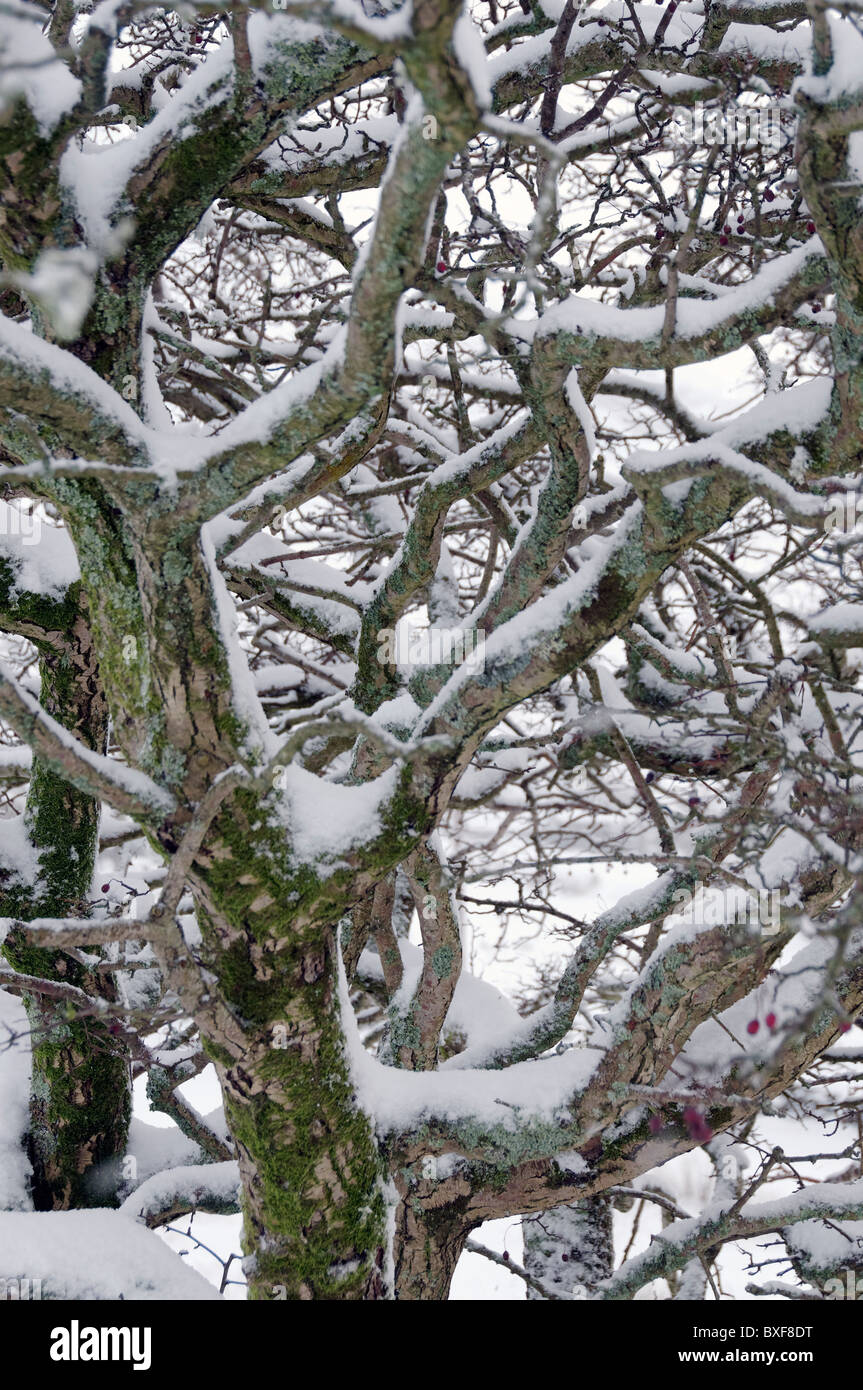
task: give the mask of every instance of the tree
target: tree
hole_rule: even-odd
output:
[[[860,229],[863,33],[853,3],[513,4],[418,0],[411,9],[354,3],[132,5],[3,0],[0,393],[0,626],[7,637],[0,689],[7,819],[0,858],[6,994],[25,999],[33,1058],[27,1141],[32,1211],[0,1217],[22,1240],[39,1214],[119,1207],[155,1227],[186,1210],[232,1211],[239,1184],[251,1297],[443,1299],[470,1232],[491,1217],[523,1217],[532,1295],[625,1299],[662,1277],[675,1297],[710,1297],[723,1244],[779,1231],[798,1295],[820,1297],[848,1262],[842,1224],[863,1219],[858,1130],[832,1179],[753,1204],[761,1184],[797,1172],[760,1138],[770,1110],[850,1121],[858,1050],[842,1039],[863,1006],[860,600],[863,242]],[[565,947],[566,962],[533,978],[520,1011],[466,968],[464,912],[497,920],[504,943],[527,921]],[[151,1102],[177,1121],[184,1155],[153,1174],[126,1168],[131,1080],[146,1073]],[[560,889],[569,864],[640,865],[643,885],[584,922]],[[694,1224],[660,1186],[663,1165],[700,1147],[715,1166],[715,1190]],[[614,1262],[610,1207],[660,1205],[667,1238]],[[225,1120],[197,1115],[178,1088],[211,1064],[222,1088]],[[750,364],[750,399],[710,415],[734,351]],[[149,864],[147,890],[125,883],[130,855]],[[838,1235],[830,1248],[806,1236],[824,1218]]]

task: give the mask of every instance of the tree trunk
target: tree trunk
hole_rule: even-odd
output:
[[[116,1205],[131,1110],[130,1072],[125,1048],[104,1021],[74,1017],[64,1004],[42,995],[24,997],[32,1035],[32,1070],[28,1151],[33,1170],[32,1195],[37,1211]],[[38,852],[39,875],[36,884],[3,893],[4,912],[27,920],[39,916],[85,915],[98,842],[99,802],[72,786],[34,757],[25,811],[30,840]],[[107,712],[98,682],[95,659],[85,622],[79,617],[68,634],[41,648],[42,706],[89,747],[103,752],[107,733]],[[80,987],[90,994],[115,999],[114,980],[63,952],[26,945],[19,934],[9,934],[4,952],[16,970]]]
[[[553,1291],[564,1297],[581,1297],[593,1284],[613,1273],[612,1215],[610,1203],[604,1196],[595,1196],[570,1205],[554,1207],[538,1216],[523,1219],[525,1270]],[[528,1300],[543,1300],[543,1294],[528,1286]]]

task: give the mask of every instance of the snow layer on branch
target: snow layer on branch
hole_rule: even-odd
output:
[[[468,1047],[475,1047],[485,1053],[506,1042],[521,1021],[515,1006],[496,987],[466,971],[461,972],[442,1032],[457,1031],[466,1037]],[[423,950],[403,939],[399,943],[404,970],[400,994],[408,998],[412,997],[423,966]],[[361,956],[358,969],[361,977],[383,982],[383,972],[379,956],[368,949]],[[461,1059],[461,1053],[443,1064],[443,1068],[456,1069]]]
[[[792,388],[767,395],[762,400],[713,434],[713,439],[733,447],[743,447],[768,438],[772,433],[783,429],[797,437],[814,430],[828,413],[832,394],[832,379],[826,375],[806,382],[799,383]],[[801,494],[793,493],[796,503],[800,503]]]
[[[536,650],[540,640],[546,636],[551,643],[562,643],[561,633],[574,616],[590,603],[599,582],[609,566],[614,552],[625,549],[641,516],[641,504],[632,504],[620,518],[611,535],[590,537],[579,547],[580,568],[577,574],[504,623],[489,635],[484,647],[486,671],[494,678],[502,677],[510,663],[524,659],[525,653]],[[465,662],[456,670],[425,711],[417,736],[427,729],[463,685],[475,677],[469,662]]]
[[[0,558],[11,562],[14,577],[12,596],[25,592],[42,594],[54,598],[62,598],[71,584],[81,578],[76,551],[67,531],[63,528],[43,524],[38,516],[22,517],[21,513],[5,501],[0,500]]]
[[[834,1209],[847,1209],[863,1203],[863,1182],[849,1183],[822,1183],[816,1187],[808,1186],[789,1196],[767,1201],[754,1200],[743,1206],[740,1220],[755,1219],[769,1227],[780,1228],[794,1221],[796,1214],[823,1207],[826,1216]],[[711,1203],[697,1216],[673,1221],[652,1239],[668,1247],[681,1247],[694,1238],[702,1227],[719,1220],[733,1204],[734,1198],[730,1196],[720,1201]],[[638,1270],[643,1267],[650,1269],[655,1260],[657,1247],[652,1243],[648,1248],[625,1262],[605,1284],[613,1286],[625,1284],[636,1287]]]
[[[406,1132],[436,1119],[514,1132],[526,1122],[565,1123],[571,1118],[568,1108],[575,1094],[586,1086],[603,1053],[593,1048],[572,1049],[566,1053],[514,1065],[504,1070],[443,1070],[436,1072],[408,1072],[384,1065],[365,1051],[352,1007],[342,959],[339,952],[339,986],[346,1050],[358,1102],[382,1134]]]
[[[826,105],[838,102],[844,96],[855,96],[863,91],[863,36],[852,22],[834,13],[827,12],[825,17],[829,27],[833,61],[827,73],[818,77],[811,72],[811,44],[807,49],[807,74],[796,81],[792,89],[792,95],[800,93],[814,102]]]
[[[24,689],[6,663],[0,660],[0,676],[16,689],[21,701],[32,712],[37,714],[40,722],[50,733],[56,742],[73,751],[78,759],[88,765],[96,774],[138,801],[155,809],[169,811],[175,807],[173,797],[143,772],[117,760],[89,749],[42,708],[38,700]]]
[[[38,123],[43,135],[47,135],[65,114],[76,105],[81,95],[81,83],[57,56],[48,38],[42,31],[44,14],[32,6],[23,4],[16,0],[4,0],[0,38],[0,110],[22,94]]]
[[[356,785],[328,782],[293,763],[285,768],[279,779],[284,798],[276,805],[276,815],[291,831],[294,853],[305,862],[335,868],[339,859],[357,845],[373,839],[381,832],[381,810],[394,794],[401,771],[395,764],[374,780]]]
[[[29,1121],[30,1059],[29,1026],[22,1001],[0,989],[0,1138],[0,1210],[30,1210],[32,1205],[29,1189],[30,1166],[23,1144]],[[14,1043],[9,1043],[12,1036],[18,1037]]]
[[[13,879],[28,887],[34,885],[38,878],[39,870],[38,853],[29,835],[24,814],[10,817],[2,821],[2,838],[0,838],[0,868]],[[4,940],[13,919],[0,917],[0,944]],[[7,882],[4,887],[10,886]]]
[[[133,1115],[130,1123],[127,1156],[135,1160],[135,1170],[140,1184],[168,1168],[175,1170],[179,1166],[199,1164],[202,1156],[199,1146],[179,1130],[173,1123],[160,1125],[151,1124]],[[226,1129],[223,1108],[219,1106],[216,1110],[202,1117],[207,1128],[222,1138],[226,1137]]]
[[[223,1162],[189,1165],[162,1171],[145,1180],[119,1207],[121,1214],[140,1220],[161,1213],[182,1202],[188,1211],[194,1211],[209,1198],[227,1206],[238,1201],[239,1169],[235,1159]]]
[[[804,21],[790,30],[779,32],[768,25],[741,24],[731,23],[717,51],[721,54],[750,54],[759,59],[772,62],[785,62],[801,68],[808,60],[811,52],[811,31],[809,23]]]
[[[858,1269],[863,1258],[863,1221],[854,1221],[826,1224],[820,1220],[808,1220],[783,1230],[783,1237],[792,1252],[801,1257],[804,1264],[812,1270],[831,1270],[839,1267],[852,1265]]]
[[[0,775],[5,769],[15,768],[28,769],[32,762],[32,749],[26,745],[10,745],[0,744]]]
[[[126,210],[126,190],[134,171],[148,162],[165,142],[178,143],[190,134],[190,128],[201,123],[207,108],[228,99],[233,86],[233,43],[226,38],[189,77],[168,105],[132,137],[109,144],[85,143],[82,149],[72,142],[64,154],[60,166],[61,181],[73,201],[89,245],[100,254],[105,254],[115,245],[118,214]]]
[[[681,1055],[685,1064],[714,1077],[720,1077],[747,1054],[759,1059],[768,1059],[781,1052],[785,1042],[785,1029],[793,1026],[812,1009],[823,1004],[826,972],[836,953],[836,941],[831,937],[819,937],[794,953],[782,969],[771,972],[755,993],[737,1002],[721,1014],[718,1022],[710,1019],[700,1024],[690,1037]],[[856,930],[847,945],[846,961],[851,962],[863,949],[863,931]],[[753,1018],[762,1023],[768,1010],[775,1015],[775,1027],[768,1031],[763,1025],[752,1035],[746,1029]]]
[[[466,7],[456,22],[453,33],[453,49],[459,62],[469,76],[474,93],[481,108],[487,110],[492,106],[492,91],[489,77],[488,58],[483,40],[479,30],[474,24]]]
[[[676,307],[675,335],[679,340],[699,337],[767,302],[801,271],[807,260],[824,254],[820,238],[814,236],[805,243],[770,262],[751,279],[734,288],[732,292],[709,301],[687,298],[678,300]],[[666,311],[665,305],[622,309],[578,295],[573,295],[564,301],[551,307],[532,324],[517,320],[510,321],[509,328],[517,337],[546,336],[561,332],[609,338],[620,341],[641,342],[659,338],[662,332]]]
[[[811,632],[860,632],[863,642],[863,605],[851,602],[842,602],[833,605],[806,619],[807,625]]]
[[[238,636],[238,616],[231,596],[217,563],[216,543],[208,525],[204,525],[201,534],[201,549],[210,574],[217,611],[216,615],[227,655],[232,685],[232,701],[235,712],[247,731],[248,752],[254,757],[257,748],[269,756],[275,751],[275,738],[269,727],[246,656],[241,647]]]
[[[603,1052],[590,1048],[572,1049],[566,1053],[514,1065],[504,1070],[443,1070],[439,1072],[409,1072],[387,1067],[368,1054],[357,1036],[351,1040],[352,1073],[361,1107],[373,1118],[382,1133],[405,1132],[434,1119],[515,1130],[529,1120],[550,1123],[570,1120],[568,1107],[576,1093],[585,1087]]]
[[[220,1298],[215,1288],[174,1254],[157,1235],[117,1210],[98,1209],[94,1210],[41,1213],[0,1212],[0,1278],[22,1278],[41,1280],[43,1299],[75,1300],[200,1300]]]
[[[29,330],[3,315],[0,319],[0,356],[31,371],[34,376],[44,373],[50,380],[52,387],[61,395],[72,393],[84,398],[99,414],[117,425],[130,441],[145,447],[151,435],[130,405],[111,386],[71,353],[38,337]],[[33,466],[33,472],[44,466],[39,464]],[[64,459],[64,467],[69,467],[68,461]],[[189,443],[188,438],[185,442],[186,451]]]

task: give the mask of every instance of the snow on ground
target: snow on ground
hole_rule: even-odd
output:
[[[11,995],[0,989],[0,1210],[29,1211],[31,1206],[28,1188],[30,1165],[21,1142],[27,1125],[30,1078],[30,1053],[27,1018],[22,1003]],[[16,1041],[7,1045],[14,1035]]]
[[[121,1212],[105,1209],[64,1212],[0,1212],[0,1278],[41,1280],[41,1299],[128,1300],[205,1300],[219,1297],[217,1292],[202,1276],[170,1252],[156,1234]]]

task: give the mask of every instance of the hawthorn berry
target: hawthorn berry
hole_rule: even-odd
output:
[[[724,246],[729,244],[729,240],[728,236],[723,234],[719,238],[719,244]]]
[[[436,268],[439,273],[444,273],[447,269],[447,263],[441,260],[437,262]]]
[[[758,1033],[760,1025],[758,1019],[752,1019],[747,1025],[747,1031],[750,1035],[754,1035]]]
[[[811,235],[815,233],[816,229],[814,222],[810,220],[811,221],[807,221],[806,227],[807,233]]]
[[[770,1012],[766,1015],[765,1022],[767,1027],[771,1030],[775,1028],[777,1020],[774,1012]]]
[[[694,1107],[686,1107],[683,1112],[683,1119],[691,1138],[699,1144],[707,1143],[713,1136],[713,1132],[700,1111]]]
[[[104,883],[101,888],[101,892],[104,894],[108,893],[110,889],[110,883]]]
[[[764,193],[764,200],[769,203],[775,200],[775,195],[772,190],[768,188]]]

